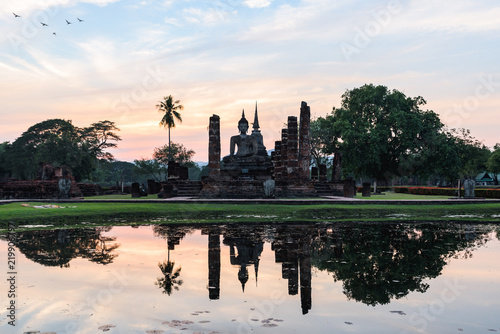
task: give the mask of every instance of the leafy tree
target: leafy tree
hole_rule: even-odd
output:
[[[170,149],[171,144],[170,137],[170,129],[175,127],[175,122],[176,118],[179,122],[183,122],[181,116],[178,110],[183,110],[183,106],[179,104],[180,100],[173,101],[173,97],[170,95],[164,98],[162,102],[161,100],[157,106],[159,112],[164,113],[159,125],[168,128],[168,145]],[[169,148],[168,161],[170,161],[171,154]]]
[[[81,133],[80,137],[86,142],[93,155],[99,159],[105,159],[110,161],[114,159],[113,155],[110,153],[103,150],[111,148],[116,148],[117,146],[116,142],[122,139],[117,135],[115,131],[120,131],[120,129],[116,127],[114,122],[106,120],[94,123],[89,127],[81,129]]]
[[[25,179],[34,179],[41,163],[47,163],[56,166],[67,165],[72,171],[77,180],[88,179],[97,166],[99,159],[111,159],[112,155],[103,150],[117,145],[111,142],[121,140],[112,130],[120,130],[115,127],[113,122],[107,121],[95,123],[90,128],[79,128],[74,126],[70,120],[56,119],[49,119],[32,126],[11,144],[6,149],[9,160],[9,167],[14,177]]]
[[[168,166],[165,164],[155,159],[138,159],[134,161],[135,167],[134,171],[138,174],[152,177],[155,181],[160,182],[166,180],[168,175]]]
[[[335,137],[330,121],[331,115],[328,115],[324,118],[320,117],[310,122],[310,138],[311,152],[312,160],[313,164],[319,167],[320,164],[328,164],[330,161],[329,156],[327,148],[330,140]]]
[[[471,136],[469,130],[465,129],[457,129],[459,130],[452,129],[452,133],[454,134],[458,148],[458,153],[460,160],[460,170],[459,168],[460,177],[465,178],[474,178],[478,173],[487,169],[486,164],[491,154],[490,150],[480,141]]]
[[[342,103],[339,109],[333,108],[332,114],[321,120],[324,127],[331,127],[328,137],[323,140],[325,153],[341,152],[343,159],[343,168],[346,173],[359,177],[374,178],[378,180],[385,179],[402,174],[401,162],[409,156],[422,153],[427,148],[443,126],[437,114],[432,111],[420,109],[427,102],[421,97],[408,97],[402,92],[395,90],[390,91],[384,86],[376,86],[370,84],[347,91],[342,95]]]
[[[193,167],[196,165],[192,160],[196,151],[186,149],[181,143],[172,142],[170,145],[165,145],[154,149],[153,159],[157,160],[167,165],[169,161],[173,161],[183,166],[189,167]]]
[[[498,185],[498,178],[497,176],[500,172],[500,144],[496,144],[495,146],[495,150],[494,151],[489,158],[486,163],[487,170],[494,174],[494,177],[495,185]]]
[[[166,180],[168,176],[168,161],[173,161],[183,166],[190,168],[196,168],[197,166],[192,160],[195,153],[193,150],[189,150],[179,143],[172,142],[170,145],[165,145],[154,149],[153,158],[151,159],[143,159],[133,160],[136,167],[135,171],[140,174],[145,175],[150,175],[158,182]]]
[[[8,176],[9,174],[8,164],[7,151],[10,144],[9,142],[2,142],[4,143],[0,143],[0,180]]]

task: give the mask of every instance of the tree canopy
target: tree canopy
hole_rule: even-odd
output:
[[[23,179],[35,179],[40,162],[58,166],[65,165],[69,167],[78,181],[89,177],[100,159],[113,160],[113,155],[105,150],[116,146],[115,142],[121,139],[115,132],[119,130],[112,121],[104,121],[93,123],[89,128],[79,128],[74,126],[70,120],[56,119],[49,119],[33,125],[11,144],[5,148],[9,172],[12,177]]]
[[[192,160],[194,156],[195,152],[187,149],[180,143],[173,142],[169,145],[154,148],[153,159],[137,159],[133,161],[136,166],[135,171],[139,174],[150,176],[158,182],[166,180],[168,176],[168,164],[169,160],[178,163],[182,166],[190,168],[198,168],[196,164]],[[169,157],[169,148],[170,150],[170,160]]]
[[[422,110],[421,107],[427,103],[422,97],[408,97],[403,93],[397,90],[390,90],[384,86],[376,86],[369,84],[361,87],[346,91],[342,96],[341,108],[334,108],[331,114],[319,119],[323,127],[328,127],[327,137],[322,140],[321,145],[323,152],[331,154],[339,151],[343,156],[343,168],[345,173],[358,177],[382,179],[401,174],[401,163],[409,156],[422,153],[438,135],[443,126],[437,114],[430,110]]]

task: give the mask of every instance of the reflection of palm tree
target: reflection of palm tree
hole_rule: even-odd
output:
[[[164,276],[157,278],[157,282],[154,283],[163,289],[163,293],[167,293],[170,296],[172,292],[172,289],[178,291],[183,282],[182,280],[178,279],[181,271],[181,267],[177,268],[174,272],[175,261],[163,261],[163,263],[159,263],[158,265],[160,269]]]

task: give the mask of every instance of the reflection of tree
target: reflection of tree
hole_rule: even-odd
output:
[[[101,233],[110,231],[111,227],[104,228],[66,229],[17,232],[15,243],[21,252],[29,259],[37,263],[48,266],[70,267],[69,262],[74,258],[79,257],[87,259],[92,262],[99,263],[105,265],[113,262],[118,255],[113,252],[121,245],[117,243],[109,244],[117,239],[113,237],[102,236]]]
[[[378,224],[376,225],[356,225],[324,231],[322,238],[317,238],[313,246],[313,264],[320,269],[332,272],[334,279],[343,281],[344,293],[351,299],[357,300],[369,305],[384,304],[389,303],[390,299],[403,297],[411,291],[425,292],[429,286],[423,279],[438,277],[449,258],[463,251],[462,256],[469,258],[471,249],[485,242],[483,236],[488,231],[472,231],[459,225],[440,225],[428,224],[422,225]],[[332,250],[339,247],[343,248],[335,254]]]
[[[170,296],[172,292],[172,289],[178,291],[183,282],[182,280],[178,279],[181,271],[181,267],[177,268],[174,272],[175,261],[163,261],[163,263],[159,263],[158,265],[161,271],[164,276],[157,278],[155,284],[159,286],[159,288],[163,289],[162,293],[166,293]]]
[[[157,225],[153,226],[153,229],[155,236],[167,239],[168,250],[174,250],[175,246],[180,244],[180,242],[187,234],[191,234],[195,230],[195,226],[189,226],[166,224]]]

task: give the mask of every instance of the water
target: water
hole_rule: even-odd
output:
[[[0,285],[2,305],[1,333],[52,332],[59,334],[66,333],[357,333],[480,333],[500,331],[500,240],[500,225],[488,224],[474,225],[447,223],[351,224],[268,225],[212,225],[200,226],[164,225],[133,227],[128,226],[24,232],[15,234],[16,275],[15,327],[8,324],[6,308],[13,298],[7,298],[8,282],[4,279]],[[8,240],[5,236],[0,240],[0,257],[7,260]]]

